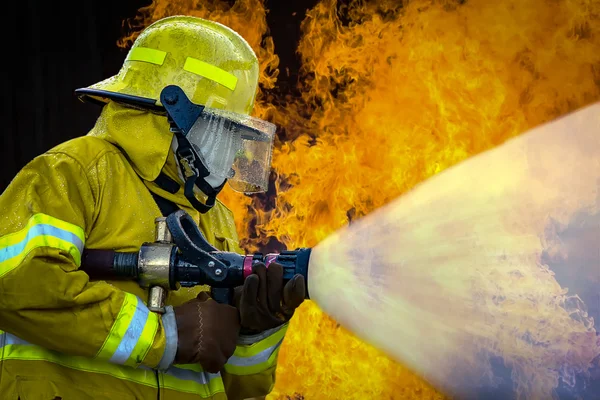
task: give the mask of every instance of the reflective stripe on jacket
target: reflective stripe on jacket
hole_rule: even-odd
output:
[[[134,282],[90,282],[87,275],[79,269],[83,248],[135,251],[144,243],[154,241],[154,220],[161,214],[149,191],[155,192],[177,203],[194,218],[208,241],[219,250],[240,252],[232,214],[221,202],[203,216],[191,208],[180,191],[174,194],[167,193],[152,182],[161,170],[173,179],[177,179],[176,163],[170,152],[171,137],[165,118],[108,103],[95,127],[88,136],[69,141],[36,158],[23,169],[0,197],[0,367],[0,392],[3,399],[51,398],[102,399],[155,399],[160,386],[162,399],[239,399],[265,395],[273,388],[278,351],[285,334],[286,326],[252,338],[242,338],[233,356],[219,375],[204,373],[199,365],[176,365],[161,373],[155,371],[165,351],[166,341],[162,320],[146,307],[147,292]],[[202,288],[181,288],[168,294],[167,304],[176,306],[195,297]]]

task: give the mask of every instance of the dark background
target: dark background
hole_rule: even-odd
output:
[[[100,110],[97,106],[82,103],[73,96],[73,90],[87,86],[117,73],[127,53],[125,49],[118,48],[115,42],[128,31],[123,25],[124,20],[134,16],[139,8],[150,4],[150,0],[88,0],[76,2],[69,2],[34,0],[20,0],[9,4],[2,24],[4,43],[2,58],[4,82],[2,89],[2,136],[0,180],[0,193],[4,190],[18,171],[33,158],[60,143],[72,138],[84,135],[92,128]],[[275,49],[281,60],[280,70],[290,69],[290,77],[285,72],[280,74],[280,84],[292,83],[297,78],[298,62],[295,52],[300,33],[300,23],[304,18],[306,10],[316,4],[317,0],[267,0],[266,5],[270,11],[267,15],[268,24],[275,42]]]

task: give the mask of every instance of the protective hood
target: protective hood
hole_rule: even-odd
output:
[[[159,175],[164,166],[171,151],[172,134],[169,129],[169,125],[166,117],[148,112],[123,106],[110,101],[102,110],[101,114],[94,127],[88,135],[103,139],[117,146],[125,153],[137,174],[146,181],[154,181]],[[175,177],[178,175],[175,170]]]
[[[104,108],[96,124],[88,135],[103,139],[120,148],[127,157],[134,170],[142,179],[150,191],[172,202],[189,209],[193,208],[183,193],[183,181],[179,173],[179,169],[172,148],[173,135],[170,131],[167,117],[123,106],[111,101]],[[174,193],[167,191],[154,182],[162,173],[180,185],[180,189]],[[204,201],[204,195],[196,193],[199,200]]]

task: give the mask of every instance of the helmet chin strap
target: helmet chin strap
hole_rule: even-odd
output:
[[[225,179],[218,187],[214,188],[210,184],[206,179],[210,176],[210,172],[201,161],[197,153],[183,133],[176,129],[172,129],[177,141],[178,145],[175,153],[178,159],[178,162],[185,181],[184,186],[184,194],[186,198],[195,209],[201,213],[206,213],[215,205],[216,197],[223,188],[227,180]],[[197,199],[194,192],[195,186],[207,197],[205,205]]]

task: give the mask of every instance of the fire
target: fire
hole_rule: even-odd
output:
[[[499,1],[478,0],[352,1],[343,5],[334,0],[323,0],[307,12],[298,49],[302,64],[297,96],[276,92],[279,60],[267,27],[265,7],[261,0],[238,0],[232,7],[226,1],[156,0],[131,21],[133,33],[119,42],[127,47],[144,26],[167,15],[186,14],[216,20],[240,32],[255,50],[261,62],[261,87],[254,113],[281,126],[275,152],[272,186],[268,194],[248,197],[226,190],[220,198],[235,212],[239,233],[247,250],[313,246],[343,226],[385,204],[435,174],[471,156],[498,145],[528,129],[600,99],[600,0],[509,0]],[[314,303],[307,302],[294,318],[280,356],[277,382],[271,399],[302,398],[310,399],[443,398],[441,394],[402,366],[357,339],[321,312]]]

